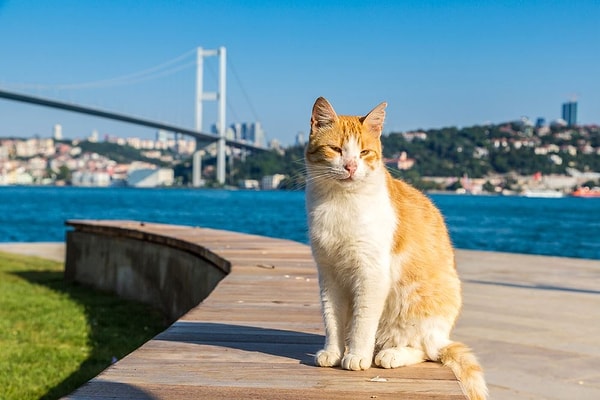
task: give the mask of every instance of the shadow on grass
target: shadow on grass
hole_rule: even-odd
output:
[[[62,271],[49,271],[31,270],[10,273],[25,279],[32,284],[44,286],[58,293],[65,295],[83,307],[89,328],[88,344],[91,348],[89,357],[81,363],[77,371],[73,373],[47,392],[42,398],[48,400],[57,399],[70,393],[97,375],[107,367],[116,359],[120,359],[143,344],[167,327],[166,318],[159,312],[146,305],[121,299],[114,295],[89,288],[81,285],[64,282]],[[150,396],[135,397],[149,399]]]

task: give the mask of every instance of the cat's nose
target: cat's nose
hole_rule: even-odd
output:
[[[354,174],[357,168],[357,164],[356,160],[348,160],[344,165],[344,168],[349,174],[351,178]]]

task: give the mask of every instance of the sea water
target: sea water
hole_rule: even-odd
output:
[[[64,241],[66,229],[65,221],[72,219],[120,219],[214,228],[288,239],[308,243],[303,192],[271,191],[247,191],[204,189],[170,189],[47,187],[22,187],[0,186],[0,242],[21,242]],[[473,196],[437,194],[430,196],[441,210],[448,224],[453,242],[457,248],[595,259],[600,259],[600,199],[572,198],[538,198],[490,196]]]

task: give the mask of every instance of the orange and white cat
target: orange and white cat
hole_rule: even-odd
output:
[[[385,368],[394,368],[422,362],[426,360],[439,361],[453,370],[471,400],[486,399],[487,391],[482,370],[471,350],[461,343],[452,341],[449,336],[461,309],[461,286],[455,267],[454,252],[442,215],[425,195],[402,181],[393,179],[383,164],[380,137],[385,117],[386,103],[380,104],[365,116],[338,116],[327,100],[322,97],[316,100],[312,112],[310,136],[305,155],[307,175],[306,202],[312,251],[318,267],[321,301],[326,333],[326,346],[316,354],[315,361],[318,366],[327,367],[339,366],[348,370],[366,370],[373,364]]]

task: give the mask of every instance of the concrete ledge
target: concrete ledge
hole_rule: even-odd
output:
[[[67,233],[67,244],[65,274],[65,279],[92,286],[98,289],[114,292],[124,298],[140,301],[151,305],[159,309],[173,322],[207,297],[222,278],[226,276],[230,268],[229,262],[199,245],[189,241],[185,241],[172,236],[174,227],[170,226],[164,233],[154,232],[143,232],[135,228],[144,227],[143,223],[114,221],[110,223],[97,221],[68,221],[67,225],[76,229]]]

